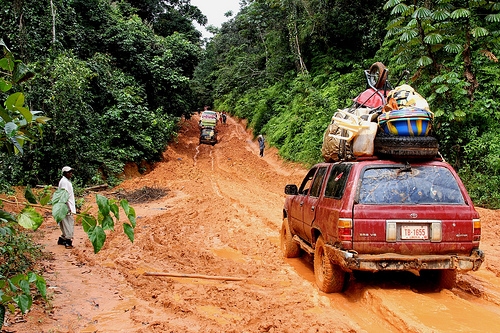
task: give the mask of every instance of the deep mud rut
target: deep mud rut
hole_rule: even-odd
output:
[[[45,249],[53,254],[54,260],[48,261],[47,280],[52,307],[36,307],[24,316],[9,316],[5,330],[12,332],[496,332],[500,331],[500,211],[480,209],[483,231],[481,247],[486,253],[486,261],[478,272],[460,274],[458,287],[452,290],[435,291],[429,281],[424,281],[411,274],[373,274],[353,275],[348,290],[339,294],[324,294],[315,287],[311,258],[283,259],[279,250],[279,230],[281,226],[285,184],[298,184],[307,171],[304,167],[283,163],[272,149],[266,150],[264,158],[259,158],[257,145],[241,124],[229,117],[227,125],[219,125],[219,143],[214,146],[198,145],[197,116],[189,121],[185,121],[177,143],[171,145],[164,154],[164,161],[155,165],[149,173],[132,177],[117,188],[129,191],[147,186],[165,187],[170,190],[167,196],[157,201],[133,205],[138,215],[135,240],[132,245],[117,225],[118,232],[111,234],[101,252],[95,255],[80,225],[76,226],[76,249],[68,250],[56,245],[59,232],[54,221],[48,218],[42,227]],[[162,272],[245,278],[245,281],[234,281],[146,276],[144,272]]]

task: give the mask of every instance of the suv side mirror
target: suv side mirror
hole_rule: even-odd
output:
[[[290,185],[286,185],[285,190],[285,194],[290,195],[297,195],[298,193],[298,189],[296,185],[294,184],[288,184]]]

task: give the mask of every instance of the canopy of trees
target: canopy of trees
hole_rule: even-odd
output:
[[[111,183],[115,176],[122,172],[125,162],[157,161],[169,140],[175,136],[177,119],[184,115],[189,116],[195,100],[189,84],[202,53],[200,34],[194,27],[192,21],[206,23],[206,17],[187,0],[162,1],[158,0],[135,1],[81,0],[15,0],[13,6],[3,5],[0,29],[4,42],[16,57],[27,64],[35,76],[22,87],[14,86],[14,90],[23,91],[30,109],[39,111],[51,119],[37,137],[25,142],[24,154],[11,157],[3,155],[0,164],[2,174],[0,183],[13,185],[19,183],[54,183],[58,176],[58,171],[64,164],[76,168],[78,181],[98,183],[106,176]]]

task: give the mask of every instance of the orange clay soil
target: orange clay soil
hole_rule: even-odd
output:
[[[214,146],[198,144],[197,116],[184,123],[176,143],[171,144],[164,154],[163,161],[154,165],[148,173],[142,176],[129,167],[127,174],[133,176],[105,195],[110,196],[119,189],[130,191],[147,186],[169,188],[168,195],[156,201],[133,205],[138,215],[134,244],[130,243],[118,224],[116,233],[109,234],[103,250],[96,256],[80,224],[75,227],[75,249],[67,250],[55,244],[60,233],[53,219],[48,217],[38,233],[43,236],[41,242],[54,259],[47,262],[46,278],[52,307],[36,305],[27,315],[8,315],[5,331],[10,332],[370,332],[499,332],[500,321],[500,211],[480,209],[483,231],[481,247],[486,253],[486,261],[478,272],[459,274],[457,288],[439,292],[410,273],[354,274],[346,292],[338,294],[326,294],[319,292],[315,284],[311,258],[283,259],[279,249],[279,231],[281,227],[285,184],[298,184],[307,171],[304,167],[280,161],[274,149],[266,149],[264,158],[258,157],[258,146],[244,126],[230,117],[226,125],[218,125],[220,142]],[[244,282],[170,277],[148,276],[144,272],[162,272],[245,278]]]

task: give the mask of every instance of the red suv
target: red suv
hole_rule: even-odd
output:
[[[484,259],[484,254],[479,248],[481,230],[479,217],[468,194],[456,172],[449,164],[438,160],[412,163],[367,158],[360,161],[316,164],[308,173],[299,188],[295,185],[287,185],[284,192],[289,195],[285,201],[281,234],[281,247],[285,257],[299,257],[303,250],[314,256],[314,270],[316,282],[322,292],[340,292],[344,287],[347,273],[355,270],[366,271],[411,271],[415,273],[435,275],[439,286],[443,288],[451,288],[456,284],[456,271],[478,270]]]

